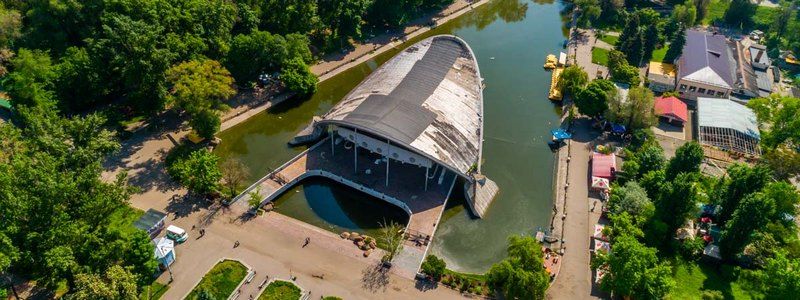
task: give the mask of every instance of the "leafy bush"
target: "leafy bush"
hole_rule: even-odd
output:
[[[701,238],[697,237],[695,238],[688,238],[679,243],[678,248],[679,252],[685,259],[690,260],[695,260],[699,259],[703,251],[704,247],[704,242]]]
[[[445,272],[446,266],[446,262],[439,258],[434,255],[428,255],[425,259],[421,266],[422,271],[433,278],[437,281],[441,279]]]

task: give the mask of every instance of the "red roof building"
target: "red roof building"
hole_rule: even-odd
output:
[[[592,168],[592,176],[602,178],[609,179],[613,179],[616,171],[616,158],[615,154],[604,154],[593,151],[591,164]]]
[[[668,97],[659,97],[655,99],[655,114],[660,117],[665,118],[668,122],[673,123],[678,123],[680,126],[688,120],[688,111],[687,106],[684,102],[673,96]]]

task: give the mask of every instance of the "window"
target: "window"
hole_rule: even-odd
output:
[[[378,153],[382,153],[382,149],[379,147],[377,148],[376,149],[377,154]]]
[[[721,97],[725,94],[723,92],[717,91],[716,94],[717,97]]]
[[[702,94],[706,92],[706,89],[704,88],[700,88],[697,90],[699,91],[697,92]]]
[[[681,83],[680,88],[681,91],[685,91],[687,88],[688,87],[684,84],[682,84]]]
[[[713,96],[715,92],[714,90],[710,89],[708,90],[707,91],[707,95],[711,95]]]
[[[689,89],[690,92],[696,92],[697,88],[694,86],[690,86]]]

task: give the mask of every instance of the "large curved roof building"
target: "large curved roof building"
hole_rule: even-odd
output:
[[[340,135],[373,152],[381,153],[386,152],[384,144],[389,144],[393,153],[385,155],[397,160],[426,167],[436,164],[443,166],[468,179],[472,179],[471,172],[479,170],[482,144],[483,124],[483,109],[482,86],[480,72],[473,52],[463,40],[455,36],[441,35],[425,39],[405,49],[380,67],[362,82],[324,116],[318,125],[336,125]]]

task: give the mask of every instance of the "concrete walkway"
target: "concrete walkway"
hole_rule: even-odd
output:
[[[252,191],[258,189],[262,198],[262,206],[271,201],[304,179],[313,176],[322,176],[373,196],[378,201],[382,200],[399,207],[409,214],[409,221],[406,227],[407,240],[399,253],[392,271],[397,274],[409,279],[414,279],[435,233],[437,226],[445,207],[446,202],[457,176],[443,168],[435,168],[428,178],[424,168],[392,160],[388,172],[390,180],[386,180],[386,164],[381,155],[362,150],[357,153],[358,167],[354,168],[355,149],[352,145],[348,148],[340,137],[338,145],[333,145],[330,138],[325,138],[272,172],[262,178],[235,198],[232,208],[244,214],[249,208],[248,200]]]
[[[592,142],[596,137],[590,126],[590,119],[582,118],[576,120],[573,126],[573,139],[570,144],[566,198],[563,242],[562,246],[564,250],[563,261],[560,272],[548,292],[548,299],[593,299],[598,297],[599,293],[592,284],[592,277],[590,267],[590,243],[593,226],[599,217],[600,204],[598,203],[594,213],[589,213],[595,198],[590,198],[588,182],[590,168],[589,163]]]
[[[208,211],[201,211],[190,218],[174,220],[170,222],[186,228],[190,236],[188,241],[176,247],[177,261],[172,267],[173,279],[169,289],[162,299],[180,299],[189,293],[207,271],[221,259],[236,259],[258,272],[251,283],[242,286],[240,299],[248,299],[249,295],[258,296],[258,285],[267,277],[288,280],[294,276],[298,285],[311,293],[311,300],[323,296],[336,296],[346,299],[418,299],[456,299],[461,297],[458,292],[443,287],[434,289],[427,286],[416,285],[413,281],[398,277],[377,267],[383,253],[379,251],[367,258],[349,241],[341,239],[332,233],[278,214],[272,213],[244,222],[239,221],[235,213],[221,211],[213,216],[214,221],[207,226],[205,235],[200,239],[197,230],[189,230],[195,218],[200,217]],[[169,272],[164,272],[158,281],[169,282]],[[302,247],[305,237],[310,238],[310,245]],[[240,244],[239,248],[232,247],[237,240]]]

